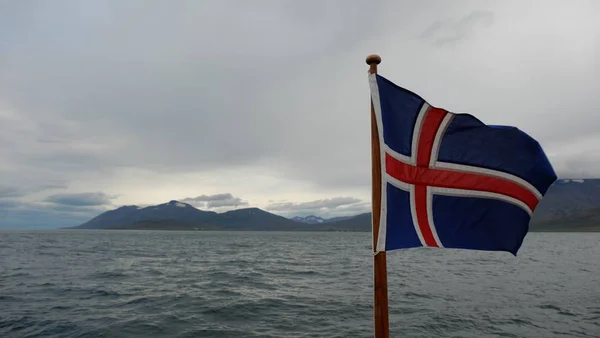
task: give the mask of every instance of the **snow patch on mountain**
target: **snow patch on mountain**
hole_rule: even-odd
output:
[[[291,218],[293,221],[301,223],[310,224],[320,224],[325,222],[326,220],[320,217],[313,215],[309,215],[311,216],[302,217],[298,216]]]
[[[557,183],[571,183],[569,182],[578,183],[583,183],[586,181],[583,179],[565,179],[557,181]]]

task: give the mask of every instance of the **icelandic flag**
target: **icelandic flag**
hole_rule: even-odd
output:
[[[421,97],[376,74],[369,74],[372,101],[376,119],[380,148],[382,174],[380,221],[375,252],[424,246],[494,251],[507,251],[516,256],[527,232],[532,214],[549,187],[556,181],[557,177],[543,150],[537,141],[514,126],[487,126],[472,115],[454,113],[430,105]]]

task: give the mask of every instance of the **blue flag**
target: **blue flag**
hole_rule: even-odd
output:
[[[528,230],[532,214],[549,187],[556,181],[557,177],[543,150],[537,141],[516,127],[486,125],[471,115],[454,113],[429,105],[424,99],[376,74],[369,74],[370,87],[379,135],[382,174],[380,222],[375,252],[424,246],[494,251],[507,251],[516,255]]]

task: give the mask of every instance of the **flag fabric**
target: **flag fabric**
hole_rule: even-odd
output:
[[[515,257],[528,231],[531,216],[550,185],[556,181],[557,177],[542,148],[537,141],[516,127],[486,125],[472,115],[454,113],[432,106],[417,94],[396,85],[378,74],[369,74],[371,94],[379,135],[382,174],[380,223],[375,252],[417,247],[436,247],[511,252]]]

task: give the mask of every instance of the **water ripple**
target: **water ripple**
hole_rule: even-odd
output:
[[[105,231],[1,231],[0,239],[0,337],[234,337],[238,338],[277,337],[372,337],[372,256],[370,252],[370,234],[365,233],[179,232]],[[388,254],[391,336],[435,337],[600,337],[600,247],[598,234],[529,234],[517,258],[509,254],[452,250],[408,250]]]

